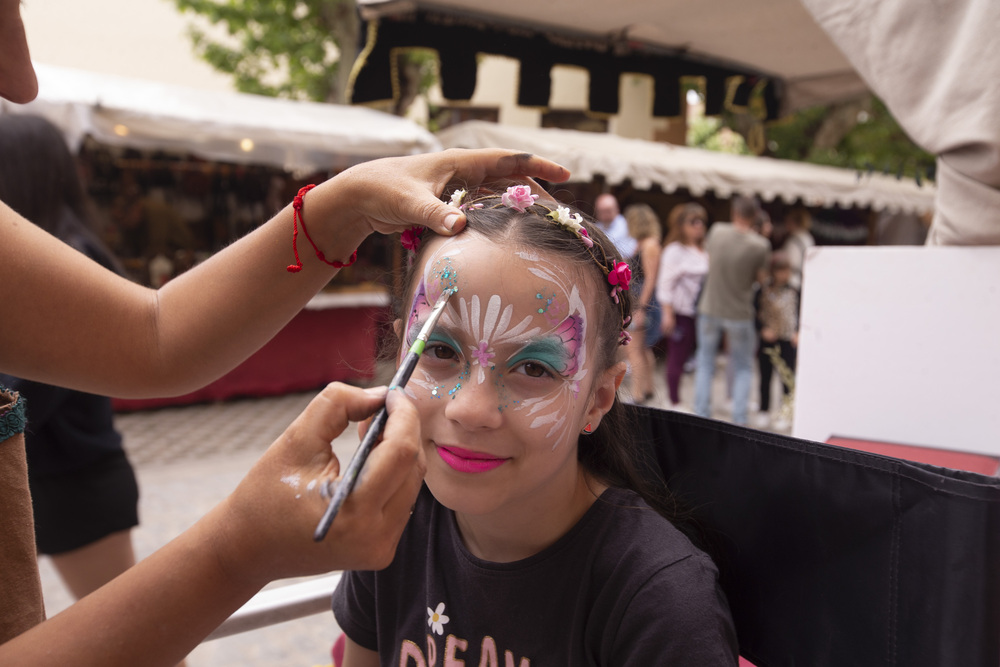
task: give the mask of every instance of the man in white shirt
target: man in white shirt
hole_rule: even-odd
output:
[[[637,241],[630,236],[627,223],[623,215],[621,215],[617,199],[611,193],[605,193],[598,196],[594,204],[595,217],[601,228],[614,244],[622,256],[627,260],[635,254],[637,247]]]

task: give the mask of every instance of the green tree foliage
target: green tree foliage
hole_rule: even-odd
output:
[[[354,0],[173,0],[181,12],[193,12],[224,31],[225,35],[193,26],[188,30],[197,54],[218,70],[232,75],[238,90],[252,93],[328,102],[344,102],[349,72],[358,46],[359,21]],[[340,53],[350,54],[341,60]]]
[[[917,146],[906,134],[881,100],[870,95],[865,97],[836,104],[807,108],[776,121],[763,123],[763,106],[754,107],[753,100],[746,107],[730,106],[719,117],[689,116],[688,144],[706,149],[734,153],[753,154],[751,147],[755,145],[759,154],[778,158],[866,171],[875,171],[922,180],[934,178],[935,157]],[[697,99],[704,99],[704,93],[698,84],[687,83],[687,87],[697,95]]]
[[[921,179],[934,175],[935,157],[914,144],[880,99],[871,97],[851,107],[822,106],[804,110],[767,127],[768,153],[774,157],[805,161],[866,171],[878,171]],[[834,141],[819,140],[825,122],[828,127],[838,111],[847,116],[842,132],[834,132]]]

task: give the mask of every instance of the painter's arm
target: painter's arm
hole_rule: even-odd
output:
[[[157,290],[140,287],[105,270],[0,204],[0,282],[3,292],[4,327],[0,327],[0,372],[106,395],[132,397],[181,394],[204,385],[232,369],[274,336],[334,275],[337,269],[320,261],[302,232],[298,238],[303,270],[290,274],[285,268],[293,263],[291,204],[252,233]],[[304,198],[303,212],[310,235],[328,259],[344,262],[369,233],[395,233],[418,223],[445,234],[464,226],[464,214],[438,199],[449,183],[475,184],[493,179],[535,177],[557,182],[567,179],[568,171],[546,160],[509,151],[488,149],[477,151],[452,150],[434,154],[377,160],[357,165],[311,190]]]
[[[57,665],[95,666],[175,665],[208,634],[266,584],[275,579],[346,569],[379,569],[389,565],[421,484],[425,467],[419,444],[420,425],[415,407],[398,390],[391,392],[387,403],[390,413],[383,440],[373,451],[360,482],[344,504],[325,541],[316,544],[311,536],[326,506],[317,482],[335,477],[340,470],[329,444],[349,423],[370,416],[381,404],[383,394],[334,383],[325,389],[269,449],[232,494],[182,535],[108,584],[39,626],[0,646],[0,664],[30,667]]]

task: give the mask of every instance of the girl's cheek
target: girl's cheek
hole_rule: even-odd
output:
[[[569,414],[570,409],[573,404],[569,381],[561,379],[554,379],[546,384],[544,388],[539,383],[533,386],[528,382],[521,380],[513,380],[509,379],[505,382],[498,383],[498,395],[501,400],[501,411],[506,413],[523,425],[531,429],[545,429],[545,433],[550,426]]]
[[[454,398],[467,382],[470,374],[470,363],[455,364],[452,368],[430,367],[425,367],[423,359],[411,378],[410,382],[418,399],[422,401],[442,401]]]

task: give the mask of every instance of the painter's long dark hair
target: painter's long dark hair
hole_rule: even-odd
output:
[[[123,273],[121,266],[96,232],[91,207],[78,171],[77,163],[59,129],[43,117],[18,114],[0,114],[0,200],[26,219],[112,270]]]
[[[601,268],[600,263],[609,268],[622,259],[614,245],[595,223],[584,216],[583,225],[594,244],[590,250],[577,236],[545,217],[553,207],[535,204],[522,213],[501,205],[498,197],[478,200],[485,207],[467,211],[467,228],[461,233],[479,235],[502,247],[547,253],[571,265],[579,266],[581,274],[589,281],[597,312],[595,377],[607,370],[621,358],[619,335],[622,329],[622,313],[630,313],[632,305],[628,290],[619,294],[620,304],[616,304],[610,296],[606,270]],[[578,441],[578,458],[584,469],[607,485],[635,490],[655,511],[676,524],[684,518],[675,500],[663,484],[653,483],[640,449],[627,434],[635,432],[624,407],[616,396],[611,408],[592,435],[580,435]],[[395,318],[405,322],[409,317],[407,293],[412,287],[421,257],[418,252],[402,280],[397,283],[393,301]],[[388,347],[384,358],[398,358],[401,341],[396,337]],[[424,231],[424,241],[431,236],[431,232]]]

